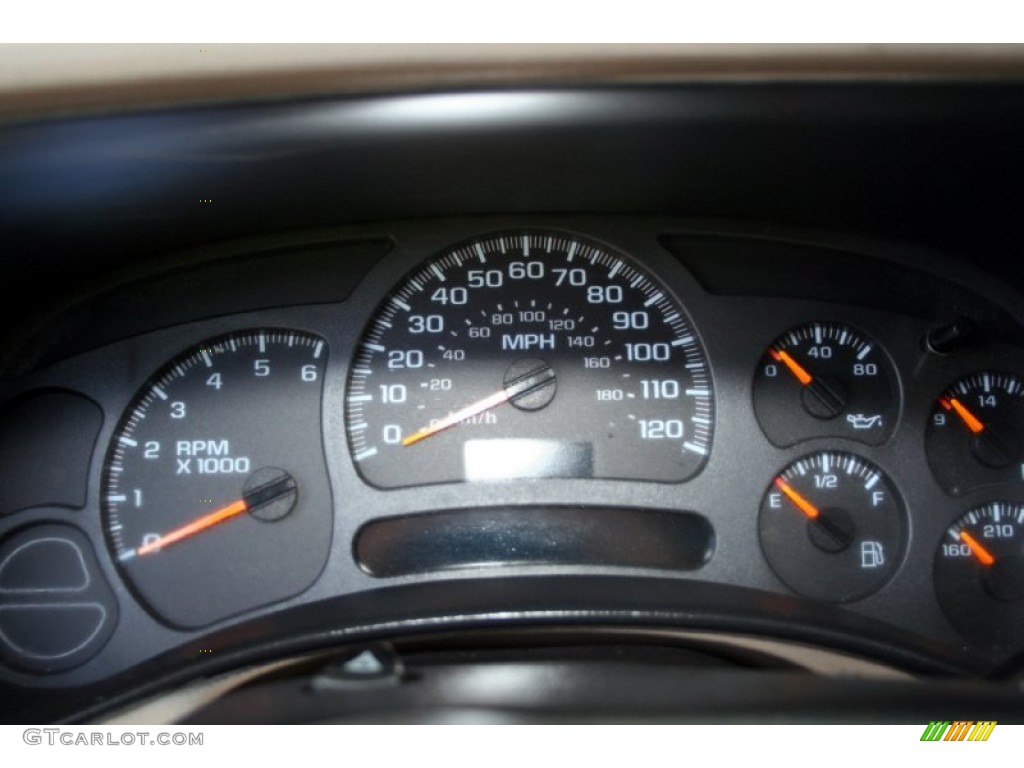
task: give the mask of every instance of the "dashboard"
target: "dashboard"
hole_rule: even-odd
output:
[[[0,149],[6,282],[0,403],[0,713],[6,721],[103,718],[165,692],[291,658],[315,667],[372,653],[372,675],[419,663],[474,664],[500,649],[506,662],[557,658],[581,691],[567,706],[586,708],[595,669],[571,666],[595,653],[704,653],[702,662],[804,674],[807,694],[788,703],[806,717],[822,696],[843,719],[843,675],[864,679],[866,703],[913,719],[936,689],[1002,722],[1019,718],[1024,624],[1024,326],[1011,204],[993,191],[1024,164],[1013,130],[1024,114],[1017,84],[719,85],[478,91],[294,100],[8,123]],[[240,681],[238,698],[182,715],[213,720],[284,718],[287,704],[268,705]],[[879,681],[932,681],[900,704]],[[361,710],[352,698],[326,711],[386,720],[385,703]],[[704,705],[675,691],[658,695],[690,714]],[[330,685],[350,692],[356,663]],[[727,690],[748,697],[749,669]]]

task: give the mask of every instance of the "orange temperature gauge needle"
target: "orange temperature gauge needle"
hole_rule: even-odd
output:
[[[994,565],[996,561],[994,556],[979,542],[975,538],[965,531],[960,531],[959,536],[960,540],[964,542],[979,561],[986,567]]]
[[[433,426],[425,427],[406,437],[401,442],[401,446],[409,446],[451,427],[463,421],[506,402],[512,397],[512,393],[507,389],[503,389],[486,397],[439,420]]]
[[[769,351],[769,355],[778,362],[782,362],[804,387],[812,383],[813,377],[795,360],[785,351],[782,351],[771,348]]]
[[[169,545],[185,539],[239,515],[249,510],[249,505],[243,498],[220,508],[170,532],[142,546],[135,550],[135,555],[141,556],[155,552]]]
[[[939,398],[940,405],[947,410],[954,410],[971,432],[977,434],[982,432],[985,428],[983,423],[973,414],[956,398]]]
[[[793,504],[810,519],[816,519],[820,514],[819,510],[780,477],[776,477],[773,482]]]

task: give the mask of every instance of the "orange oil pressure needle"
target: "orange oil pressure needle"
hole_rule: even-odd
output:
[[[982,432],[985,428],[983,423],[972,413],[956,398],[940,398],[939,403],[947,410],[954,409],[971,432],[977,434]]]
[[[984,566],[992,566],[996,561],[994,556],[979,542],[975,538],[965,531],[959,532],[959,538],[969,547],[971,551]]]
[[[429,427],[425,427],[406,437],[401,442],[401,446],[409,446],[451,427],[465,420],[504,403],[510,399],[511,395],[508,389],[502,389],[460,410],[450,414]]]
[[[780,477],[775,477],[774,483],[787,497],[794,505],[810,519],[816,519],[820,514],[819,510]]]
[[[807,386],[813,381],[813,377],[795,360],[786,352],[770,348],[769,351],[770,356],[777,361],[784,363],[789,370],[799,381],[803,386]]]
[[[244,499],[240,499],[218,509],[164,535],[157,539],[138,548],[134,553],[138,556],[146,555],[161,549],[169,545],[185,539],[247,511],[249,505]]]

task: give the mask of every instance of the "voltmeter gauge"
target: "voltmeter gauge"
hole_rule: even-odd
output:
[[[1024,482],[1024,383],[1016,374],[985,371],[967,376],[955,382],[937,398],[931,413],[926,431],[926,454],[936,480],[951,495],[958,496],[973,490],[1005,483],[1016,484]]]
[[[952,524],[943,537],[935,557],[934,576],[936,593],[941,606],[949,620],[964,637],[974,641],[1006,648],[1019,648],[1024,642],[1024,505],[1006,502],[990,502],[967,512]]]
[[[812,438],[837,437],[854,440],[870,445],[880,445],[888,439],[894,429],[898,414],[897,378],[891,363],[877,342],[847,325],[829,322],[811,322],[787,331],[772,343],[759,361],[753,391],[755,413],[766,436],[776,446],[787,447]]]
[[[897,569],[905,551],[907,535],[906,515],[898,492],[882,470],[864,459],[850,453],[827,451],[801,457],[773,478],[760,506],[759,529],[762,548],[771,566],[780,579],[795,592],[810,598],[835,602],[845,602],[862,598],[875,592],[888,582]]]
[[[119,422],[106,455],[102,486],[102,508],[108,543],[123,577],[143,604],[171,626],[198,628],[237,613],[294,596],[310,586],[321,571],[330,549],[333,515],[321,437],[321,400],[327,349],[325,341],[313,335],[289,330],[267,329],[234,333],[196,345],[168,363],[143,386]]]

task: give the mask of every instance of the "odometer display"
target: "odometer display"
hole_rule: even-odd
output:
[[[347,421],[350,446],[361,477],[376,487],[391,488],[460,481],[556,477],[681,482],[700,472],[710,451],[714,420],[712,386],[706,356],[682,306],[663,284],[624,255],[598,244],[560,233],[535,231],[500,234],[471,241],[434,257],[409,277],[382,303],[361,340],[349,379]]]

